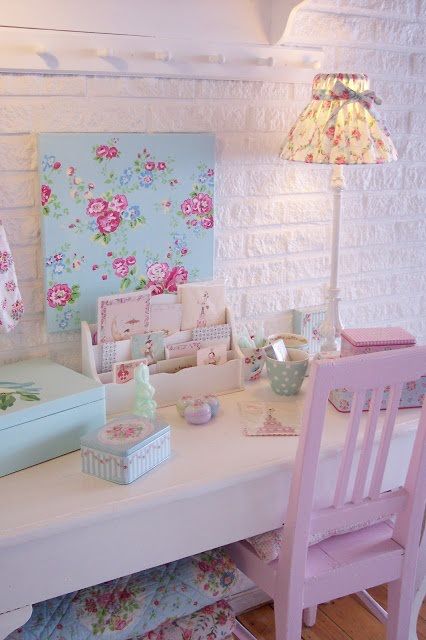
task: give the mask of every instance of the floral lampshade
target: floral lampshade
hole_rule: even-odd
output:
[[[317,74],[313,81],[312,100],[300,115],[297,121],[290,131],[282,149],[281,157],[287,160],[310,163],[333,164],[373,164],[393,161],[397,159],[397,153],[388,131],[376,112],[374,106],[382,101],[370,90],[368,77],[363,74],[340,74]]]

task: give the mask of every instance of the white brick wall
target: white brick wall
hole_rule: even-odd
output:
[[[15,333],[0,337],[1,362],[32,356],[48,355],[75,368],[79,367],[79,338],[77,334],[47,336],[44,327],[40,234],[35,156],[36,134],[42,131],[213,131],[217,137],[217,225],[216,274],[228,285],[228,298],[238,319],[253,323],[266,316],[275,327],[288,321],[288,308],[322,302],[329,266],[331,199],[328,189],[329,167],[283,164],[277,156],[283,137],[310,96],[309,84],[179,80],[171,79],[19,76],[0,73],[0,213],[12,244],[27,312]],[[400,152],[400,162],[389,166],[347,168],[341,263],[342,312],[346,323],[353,325],[401,324],[415,333],[419,341],[426,342],[426,106],[425,62],[426,0],[312,0],[296,19],[291,37],[294,43],[324,45],[326,61],[324,71],[367,72],[384,103],[382,109]]]

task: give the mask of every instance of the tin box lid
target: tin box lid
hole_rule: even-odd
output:
[[[143,418],[133,414],[125,414],[116,417],[109,421],[102,427],[82,437],[81,442],[82,446],[89,447],[104,452],[124,457],[130,455],[142,447],[152,442],[165,434],[170,432],[170,425],[160,421]]]
[[[32,359],[0,367],[0,431],[21,424],[34,421],[41,418],[97,401],[104,400],[105,394],[104,385],[70,369],[46,359]]]
[[[403,344],[407,345],[413,345],[416,341],[414,336],[404,329],[400,327],[372,327],[370,328],[356,328],[346,329],[342,331],[341,336],[355,346],[372,346],[399,345]]]

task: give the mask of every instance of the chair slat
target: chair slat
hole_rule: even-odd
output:
[[[361,415],[365,400],[365,390],[354,393],[352,404],[347,434],[339,470],[334,499],[334,506],[337,508],[341,507],[345,502],[349,479],[355,450]]]
[[[382,430],[380,442],[368,494],[371,499],[377,499],[380,493],[385,469],[392,435],[403,385],[401,382],[392,386],[390,390],[386,412],[385,419]]]
[[[384,388],[380,387],[373,390],[371,399],[367,425],[366,426],[362,448],[353,490],[352,501],[354,504],[358,504],[363,500],[368,471],[372,454],[375,434],[379,414],[381,406]]]

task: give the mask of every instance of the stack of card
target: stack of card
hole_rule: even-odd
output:
[[[112,372],[114,382],[121,384],[133,379],[136,367],[142,362],[148,364],[153,372],[177,370],[186,366],[203,365],[219,365],[227,362],[227,353],[231,345],[231,327],[226,321],[224,284],[216,283],[193,283],[178,286],[178,293],[154,296],[149,290],[101,297],[98,300],[98,318],[96,340],[100,350],[99,368],[102,373]],[[177,359],[175,365],[166,365],[167,360]]]

